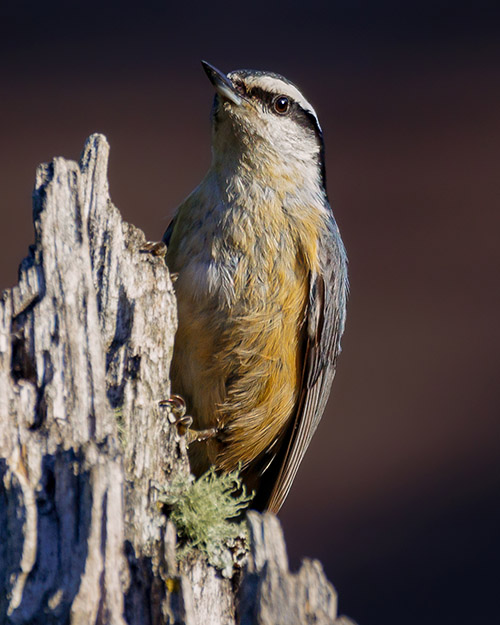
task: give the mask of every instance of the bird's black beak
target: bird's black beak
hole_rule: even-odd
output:
[[[237,105],[240,105],[243,100],[241,96],[237,93],[231,80],[222,72],[205,61],[201,61],[203,67],[208,77],[218,93],[225,98]]]

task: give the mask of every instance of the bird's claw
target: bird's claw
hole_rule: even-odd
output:
[[[182,397],[175,394],[168,398],[159,402],[160,407],[169,407],[172,415],[171,423],[177,425],[178,433],[182,436],[187,435],[187,441],[188,445],[195,442],[201,442],[213,439],[217,439],[222,442],[223,434],[223,428],[218,426],[200,430],[190,429],[193,422],[192,416],[186,415],[186,403]]]
[[[174,416],[177,418],[183,418],[186,412],[186,404],[184,399],[180,395],[172,394],[168,399],[162,400],[159,403],[160,407],[170,407]]]
[[[155,256],[164,257],[166,254],[167,248],[166,244],[162,241],[148,241],[141,247],[140,252],[143,253],[147,253],[151,254]]]
[[[186,415],[186,403],[182,397],[174,394],[169,398],[159,402],[160,407],[170,407],[172,416],[171,423],[177,427],[178,433],[182,436],[186,434],[192,424],[193,420],[191,416]]]
[[[189,435],[191,431],[190,428],[193,422],[192,416],[187,415],[178,418],[176,422],[177,429],[180,436],[188,435],[188,443],[189,441]]]

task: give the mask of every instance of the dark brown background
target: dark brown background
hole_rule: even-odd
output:
[[[351,293],[347,328],[331,403],[281,515],[294,567],[303,556],[319,557],[340,594],[340,609],[365,625],[498,623],[499,501],[500,470],[499,379],[499,211],[500,43],[495,2],[464,10],[393,4],[353,2],[266,3],[211,2],[207,5],[147,3],[136,9],[89,1],[84,9],[68,8],[60,1],[42,9],[29,0],[1,8],[0,32],[0,288],[15,284],[17,266],[32,239],[30,196],[37,164],[56,155],[77,158],[87,134],[103,131],[111,143],[110,182],[112,198],[128,220],[143,228],[150,239],[159,239],[176,205],[199,181],[209,165],[209,114],[213,92],[198,62],[203,57],[224,70],[246,67],[278,71],[295,81],[314,104],[324,128],[330,198],[350,256]]]

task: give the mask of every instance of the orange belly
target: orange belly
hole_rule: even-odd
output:
[[[273,262],[268,271],[263,267],[247,272],[245,282],[230,305],[222,305],[218,295],[193,299],[189,286],[183,283],[182,270],[176,285],[179,313],[179,326],[175,342],[172,369],[172,390],[184,397],[195,430],[217,426],[221,428],[221,437],[190,445],[190,458],[193,472],[199,475],[212,465],[224,471],[234,470],[240,462],[244,468],[279,439],[294,412],[298,397],[303,363],[304,317],[308,294],[308,272],[297,251],[292,249]]]
[[[179,208],[166,259],[170,270],[179,274],[175,286],[177,296],[179,326],[175,341],[171,375],[173,391],[184,398],[195,429],[221,428],[220,437],[190,445],[189,453],[193,472],[199,475],[212,465],[224,471],[234,470],[240,462],[245,469],[264,451],[276,445],[294,414],[300,392],[303,363],[310,273],[317,270],[317,248],[320,230],[327,223],[321,207],[304,203],[292,204],[286,196],[268,188],[247,187],[243,202],[238,203],[236,178],[230,187],[236,196],[221,201],[219,195],[221,186],[210,181],[216,174],[211,172],[205,182]]]

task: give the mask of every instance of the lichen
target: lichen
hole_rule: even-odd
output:
[[[222,574],[227,577],[232,576],[234,560],[233,554],[238,545],[247,544],[247,531],[246,522],[240,518],[254,495],[248,495],[241,479],[239,469],[227,474],[218,475],[213,467],[197,480],[190,476],[177,478],[171,485],[168,492],[161,496],[159,500],[171,506],[169,516],[176,527],[180,542],[177,554],[180,560],[196,548],[206,557],[209,563],[221,570]]]

